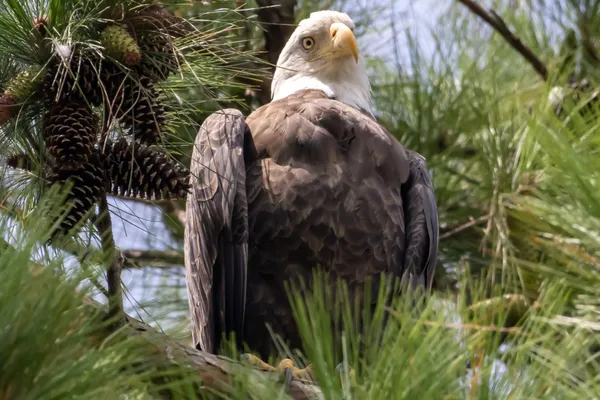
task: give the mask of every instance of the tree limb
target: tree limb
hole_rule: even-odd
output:
[[[257,0],[258,7],[256,11],[257,16],[264,30],[265,48],[265,59],[271,66],[271,72],[274,72],[279,56],[284,47],[295,28],[295,8],[297,5],[297,0]],[[257,95],[261,103],[264,104],[271,102],[271,87],[272,77],[266,77],[259,85],[260,91]]]
[[[121,284],[121,272],[123,267],[124,261],[118,254],[114,240],[110,215],[106,194],[103,194],[99,202],[98,209],[98,214],[94,222],[100,236],[103,254],[103,259],[107,272],[107,280],[109,300],[109,316],[112,317],[123,315],[123,298]]]
[[[124,257],[126,259],[130,261],[130,265],[138,267],[138,268],[143,265],[148,265],[155,268],[157,265],[167,267],[180,266],[184,266],[184,254],[182,251],[174,250],[138,250],[130,249],[128,250],[122,250],[121,253]]]
[[[297,5],[297,0],[257,0],[258,8],[256,12],[259,20],[265,29],[265,48],[267,61],[273,65],[277,63],[278,57],[291,35],[295,29],[295,8]]]
[[[74,240],[64,238],[60,247],[57,243],[53,243],[52,246],[59,250],[66,252],[75,256],[82,262],[86,259],[95,264],[102,264],[102,258],[98,253],[98,249],[94,247],[85,247]],[[118,249],[115,249],[115,256],[120,262],[122,268],[131,269],[138,269],[141,267],[133,261],[124,256]]]
[[[222,393],[232,390],[232,382],[236,374],[247,374],[253,383],[258,385],[269,379],[278,381],[280,377],[278,374],[253,368],[246,364],[224,357],[215,355],[194,349],[181,341],[174,339],[143,322],[125,314],[126,324],[120,329],[124,329],[127,336],[138,335],[155,347],[157,354],[169,363],[173,363],[193,368],[198,374],[202,382],[203,390],[215,390]],[[294,379],[287,388],[287,394],[295,400],[310,400],[319,398],[320,388],[307,381]],[[90,298],[86,298],[86,306],[95,311],[105,311],[104,306]]]
[[[475,14],[485,21],[489,25],[505,38],[507,42],[527,60],[541,77],[546,81],[548,78],[548,70],[544,63],[534,54],[530,48],[525,45],[517,35],[512,32],[501,17],[492,9],[487,11],[473,0],[457,0],[470,9]]]

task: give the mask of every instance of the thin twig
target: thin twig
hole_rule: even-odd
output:
[[[471,11],[482,19],[504,37],[509,44],[525,58],[545,81],[548,80],[548,70],[544,63],[534,54],[530,48],[525,45],[517,35],[512,32],[504,21],[494,10],[490,9],[489,12],[472,0],[457,0],[471,10]]]
[[[128,260],[135,265],[147,265],[154,267],[157,265],[165,267],[182,266],[184,265],[184,254],[182,251],[174,250],[122,250],[122,255]]]
[[[472,330],[486,332],[494,332],[514,334],[519,334],[523,333],[523,329],[516,327],[501,327],[494,325],[483,325],[467,323],[463,324],[459,323],[440,323],[432,321],[421,321],[425,326],[442,327],[452,329]]]
[[[107,280],[109,300],[109,313],[110,317],[119,317],[115,320],[121,321],[124,314],[123,303],[123,298],[121,284],[121,272],[124,264],[124,260],[120,253],[117,252],[114,240],[110,215],[107,198],[104,193],[99,201],[98,210],[98,214],[94,222],[100,236],[103,254],[103,259],[107,272]]]
[[[476,345],[471,366],[472,374],[470,380],[469,400],[476,400],[479,396],[481,383],[482,381],[481,376],[485,359],[485,349],[482,349],[482,345],[480,342]]]
[[[471,227],[483,222],[485,222],[489,220],[489,215],[485,215],[476,219],[472,219],[472,220],[451,230],[440,235],[439,239],[441,240],[446,239]]]
[[[513,334],[518,334],[523,333],[523,329],[516,327],[501,327],[494,325],[483,325],[468,323],[448,323],[444,322],[428,321],[424,320],[415,322],[420,323],[424,325],[434,327],[441,327],[451,329],[473,330],[477,331],[492,332],[508,333]],[[395,316],[401,315],[395,310],[390,307],[385,307],[386,311]]]
[[[181,224],[185,224],[185,205],[178,205],[176,200],[150,200],[138,198],[134,198],[125,196],[110,195],[111,198],[119,200],[123,202],[127,202],[127,201],[152,207],[160,207],[165,214],[172,214]]]
[[[390,0],[390,7],[391,10],[390,15],[390,27],[394,38],[393,43],[394,60],[397,74],[402,74],[402,69],[400,59],[401,59],[400,55],[399,42],[400,35],[397,30],[396,23],[396,12],[395,8],[396,0]],[[393,94],[397,93],[395,90]]]
[[[88,277],[88,278],[95,288],[107,298],[111,297],[110,296],[108,290],[93,276]]]

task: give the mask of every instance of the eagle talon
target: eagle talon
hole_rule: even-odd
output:
[[[242,354],[241,358],[252,366],[266,371],[275,372],[277,371],[277,369],[269,364],[265,362],[258,357],[252,354],[246,353]]]
[[[301,369],[295,366],[293,360],[289,359],[284,359],[278,364],[277,370],[282,371],[286,376],[290,375],[290,379],[285,383],[289,384],[293,379],[299,379],[312,380],[312,366],[310,365],[303,369]]]
[[[275,367],[263,361],[258,357],[254,355],[246,353],[241,356],[243,360],[247,362],[251,365],[265,371],[275,372],[284,378],[286,388],[295,379],[301,379],[312,380],[312,368],[310,365],[303,369],[297,368],[294,364],[293,360],[287,358],[280,361],[277,367]]]

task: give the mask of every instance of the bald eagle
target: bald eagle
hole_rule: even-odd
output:
[[[196,138],[192,159],[192,190],[187,199],[187,221],[185,230],[186,278],[194,344],[204,351],[215,352],[219,347],[222,334],[234,332],[237,339],[266,358],[274,348],[267,324],[292,348],[302,348],[286,292],[285,282],[297,278],[309,281],[317,265],[327,271],[333,285],[343,278],[352,296],[361,296],[367,279],[384,274],[398,278],[408,286],[431,289],[438,249],[438,218],[434,193],[424,160],[420,155],[406,149],[374,119],[371,107],[371,91],[363,57],[359,53],[352,20],[345,13],[321,10],[300,22],[280,55],[272,83],[272,102],[259,108],[246,118],[241,112],[231,109],[216,112],[204,121]]]

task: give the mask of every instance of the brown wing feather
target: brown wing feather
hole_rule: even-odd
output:
[[[327,98],[323,91],[307,90],[298,92],[286,98],[274,102],[260,108],[247,118],[247,122],[251,129],[259,156],[271,158],[276,164],[307,168],[312,171],[319,169],[329,172],[332,166],[344,164],[351,168],[348,178],[359,181],[376,173],[386,181],[404,183],[408,177],[408,157],[405,150],[387,131],[371,118],[360,111],[335,100]]]
[[[238,338],[242,337],[246,289],[248,227],[245,179],[244,142],[249,133],[242,114],[236,110],[224,110],[212,114],[202,125],[196,139],[191,163],[192,189],[187,201],[187,216],[185,228],[185,249],[186,283],[192,323],[193,342],[204,351],[214,352],[218,348],[222,332],[235,331]]]
[[[410,166],[410,173],[408,181],[403,190],[403,194],[405,198],[406,232],[406,253],[402,275],[402,282],[410,284],[414,288],[419,284],[431,290],[436,265],[439,242],[439,230],[438,215],[435,196],[424,158],[414,151],[408,151]]]

